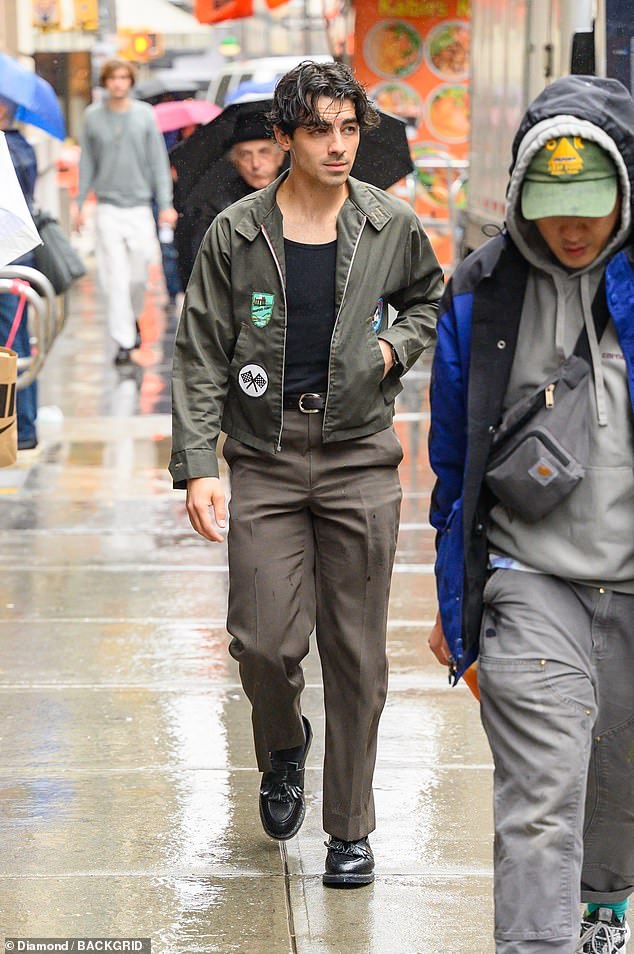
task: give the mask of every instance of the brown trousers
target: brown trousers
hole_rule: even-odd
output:
[[[300,697],[304,684],[301,662],[309,651],[309,637],[314,629],[322,668],[326,722],[323,806],[324,830],[335,837],[355,841],[375,828],[372,782],[376,755],[378,725],[387,692],[386,630],[389,592],[398,531],[401,491],[397,469],[403,453],[392,427],[367,437],[324,445],[321,440],[322,413],[285,412],[282,451],[272,458],[228,437],[223,452],[231,471],[228,629],[233,638],[229,651],[239,664],[242,684],[251,703],[257,761],[260,772],[270,769],[269,753],[303,743]]]

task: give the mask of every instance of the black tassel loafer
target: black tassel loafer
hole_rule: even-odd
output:
[[[340,888],[352,888],[367,885],[374,881],[374,857],[367,837],[352,841],[344,841],[331,836],[325,844],[328,850],[326,858],[325,871],[322,879],[324,886]]]
[[[260,816],[264,830],[269,836],[277,840],[288,840],[299,831],[305,816],[304,779],[304,768],[313,735],[309,721],[304,716],[305,744],[298,759],[291,760],[281,755],[285,753],[271,752],[271,760],[272,770],[263,774],[260,789],[259,802]]]

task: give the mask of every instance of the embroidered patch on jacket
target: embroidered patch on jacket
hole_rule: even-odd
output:
[[[383,297],[380,297],[377,302],[374,312],[372,316],[372,326],[376,334],[380,330],[382,323],[384,303]]]
[[[269,381],[267,372],[261,366],[254,364],[250,364],[241,368],[238,374],[238,381],[241,388],[246,394],[252,397],[261,397],[267,389]]]
[[[253,322],[256,327],[265,327],[269,322],[273,314],[274,300],[274,294],[263,292],[255,292],[252,294],[251,309],[251,317]]]

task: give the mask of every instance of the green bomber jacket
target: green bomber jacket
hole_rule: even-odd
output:
[[[216,446],[221,431],[249,446],[272,455],[282,450],[284,366],[286,326],[285,269],[282,217],[275,196],[286,172],[269,186],[235,203],[217,216],[203,240],[187,290],[175,343],[172,380],[173,422],[171,472],[175,487],[184,487],[188,478],[219,475]],[[336,319],[331,341],[322,435],[325,443],[367,436],[391,425],[396,394],[403,388],[399,378],[435,340],[436,313],[443,288],[443,274],[417,217],[404,201],[351,177],[348,196],[337,219]],[[377,336],[394,346],[399,362],[382,381],[384,363]],[[398,312],[391,325],[388,320],[388,304]]]

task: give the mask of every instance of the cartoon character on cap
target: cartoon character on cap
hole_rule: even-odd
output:
[[[618,183],[616,166],[608,154],[595,143],[576,136],[563,136],[558,139],[551,139],[534,156],[525,175],[521,201],[521,213],[528,220],[557,216],[574,216],[601,217],[607,215],[613,210],[617,197]]]

